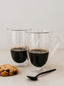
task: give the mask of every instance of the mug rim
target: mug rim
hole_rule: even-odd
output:
[[[40,32],[36,31],[26,31],[27,33],[36,34],[48,34],[52,32],[44,31]]]
[[[32,29],[19,29],[15,27],[11,29],[7,28],[7,30],[12,31],[30,31]]]

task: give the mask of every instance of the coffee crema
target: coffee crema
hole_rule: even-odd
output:
[[[11,55],[14,61],[18,63],[22,63],[28,58],[27,53],[27,49],[22,47],[16,47],[18,48],[13,48],[9,51],[11,51]]]
[[[47,62],[48,58],[49,51],[48,50],[40,49],[32,49],[34,50],[30,50],[29,53],[30,60],[33,65],[37,67],[41,67],[42,66]]]

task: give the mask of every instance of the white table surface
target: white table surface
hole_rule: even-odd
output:
[[[1,77],[0,75],[0,86],[64,86],[64,50],[59,50],[57,51],[56,52],[52,58],[49,58],[48,64],[47,68],[49,69],[56,68],[57,70],[56,71],[49,74],[43,76],[43,75],[37,80],[39,81],[31,81],[28,79],[27,79],[26,75],[33,75],[31,74],[35,75],[38,73],[34,72],[31,72],[30,68],[32,67],[30,65],[25,67],[18,67],[19,71],[19,74],[14,76],[8,77]],[[4,50],[0,50],[0,65],[3,64],[9,64],[18,65],[16,64],[15,64],[11,57],[10,58],[9,52]]]

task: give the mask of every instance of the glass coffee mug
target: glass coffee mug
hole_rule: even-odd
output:
[[[28,30],[27,30],[23,29],[25,30],[15,29],[11,29],[10,31],[9,29],[9,33],[10,41],[9,39],[10,52],[12,59],[17,63],[19,63],[17,65],[21,64],[21,66],[25,66],[28,65],[28,56],[26,42],[26,36],[25,31],[30,31]]]
[[[43,69],[43,65],[44,67],[47,62],[49,57],[53,57],[52,56],[57,48],[58,48],[59,44],[59,40],[57,36],[57,39],[56,36],[50,32],[42,32],[38,31],[40,32],[34,31],[30,31],[32,32],[27,32],[27,35],[29,40],[26,41],[28,41],[28,45],[29,57],[30,61],[32,65],[32,69],[36,71],[39,71]]]

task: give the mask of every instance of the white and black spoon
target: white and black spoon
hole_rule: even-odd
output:
[[[49,71],[42,72],[36,75],[35,77],[31,76],[26,76],[31,80],[35,81],[39,78],[37,77],[43,74],[49,73],[55,71],[57,69],[53,69],[51,70],[47,70]]]

